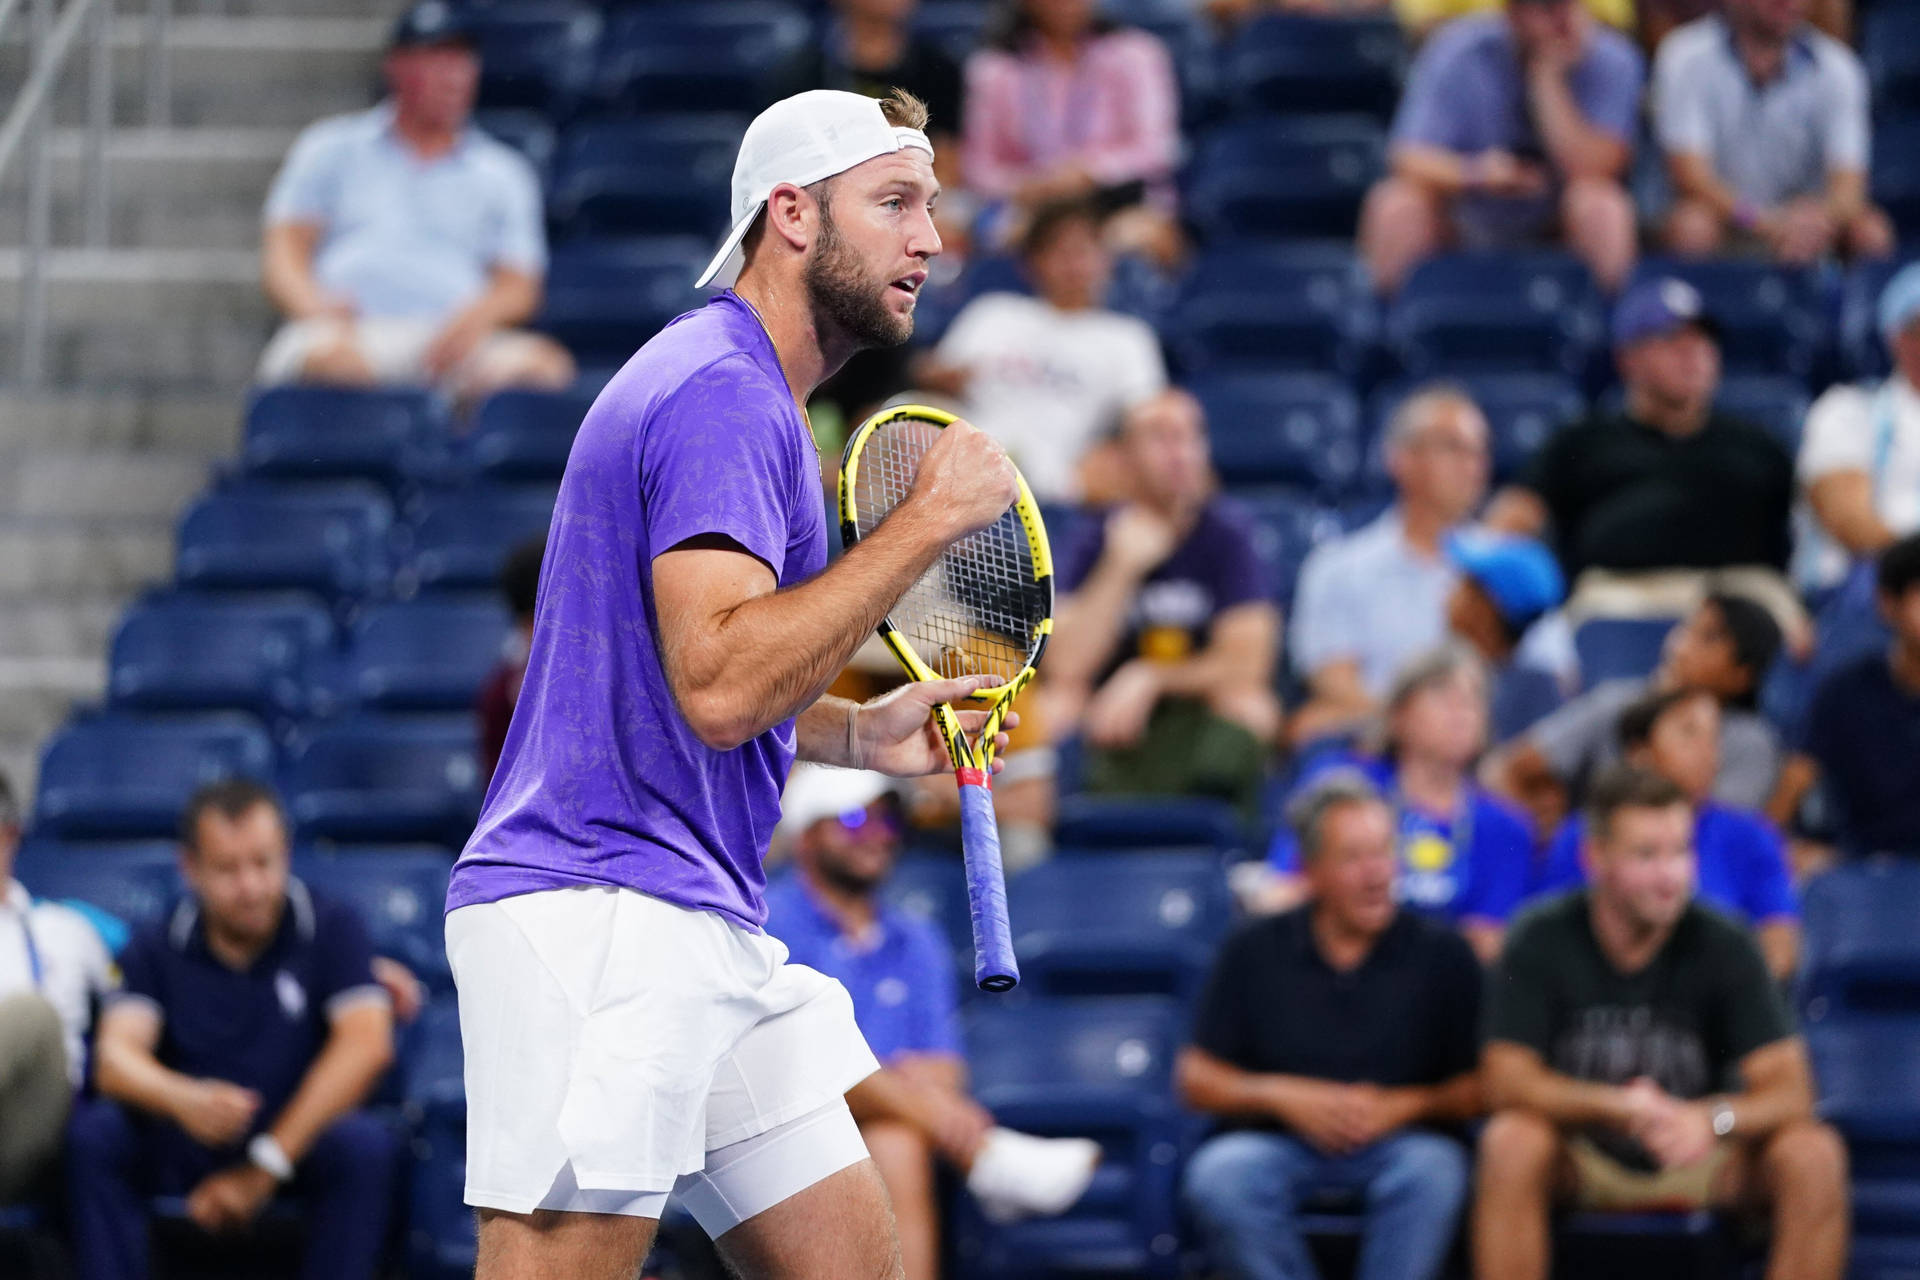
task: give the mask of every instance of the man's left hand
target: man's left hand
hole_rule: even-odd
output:
[[[932,682],[911,682],[860,706],[856,713],[852,766],[876,770],[897,777],[917,777],[953,767],[944,741],[929,715],[936,703],[953,703],[964,733],[971,739],[983,727],[989,711],[960,709],[971,693],[1003,683],[995,676],[972,676]],[[1007,734],[1000,733],[995,744],[996,754],[1007,746]],[[1018,724],[1018,714],[1009,712],[1004,723],[1010,729]],[[993,768],[997,773],[1002,763],[996,758]]]
[[[495,329],[491,321],[468,312],[462,312],[449,321],[428,346],[423,356],[424,371],[433,379],[443,378],[458,368]]]
[[[1144,660],[1134,660],[1123,665],[1094,694],[1087,707],[1083,727],[1088,742],[1103,749],[1122,749],[1136,745],[1143,737],[1161,694],[1159,674],[1152,664]]]
[[[191,1193],[187,1202],[187,1212],[190,1219],[204,1231],[213,1234],[242,1229],[253,1222],[271,1199],[278,1184],[271,1174],[251,1163],[235,1166],[208,1176]]]

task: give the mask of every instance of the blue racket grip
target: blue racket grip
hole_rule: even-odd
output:
[[[959,771],[960,828],[976,956],[976,982],[981,990],[996,993],[1011,990],[1020,980],[1013,950],[1000,845],[990,786],[984,770],[963,769]]]

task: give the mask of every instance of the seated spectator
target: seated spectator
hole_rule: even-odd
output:
[[[1602,682],[1538,723],[1519,739],[1490,756],[1482,773],[1492,788],[1533,812],[1541,836],[1554,831],[1583,797],[1590,782],[1620,758],[1620,718],[1625,709],[1650,692],[1689,689],[1706,689],[1720,700],[1719,768],[1710,794],[1731,809],[1766,810],[1781,775],[1781,747],[1775,730],[1757,711],[1760,687],[1782,643],[1779,628],[1767,610],[1741,595],[1713,592],[1666,636],[1659,666],[1646,680],[1621,679]]]
[[[934,1165],[936,1157],[959,1172],[985,1212],[998,1220],[1064,1212],[1088,1186],[1099,1155],[1099,1145],[1084,1139],[1042,1139],[1001,1128],[966,1092],[967,1071],[956,1011],[952,947],[934,922],[887,906],[879,897],[899,851],[900,819],[882,774],[803,766],[792,776],[784,797],[780,837],[792,842],[793,868],[767,889],[768,930],[789,946],[791,958],[841,981],[853,998],[855,1020],[883,1068],[848,1092],[848,1100],[893,1204],[907,1280],[935,1280],[939,1273],[939,1202]]]
[[[1143,320],[1104,307],[1113,262],[1099,239],[1098,216],[1087,202],[1072,200],[1046,205],[1030,221],[1022,248],[1023,264],[1035,290],[1034,296],[997,292],[977,297],[963,308],[935,349],[915,364],[916,383],[958,398],[968,420],[1000,441],[1016,461],[1038,500],[1045,502],[1074,501],[1086,493],[1088,454],[1126,411],[1164,388],[1167,379],[1156,333]]]
[[[435,0],[422,0],[399,19],[383,67],[391,98],[372,110],[325,119],[302,132],[270,190],[265,209],[263,276],[267,296],[286,320],[262,354],[257,376],[262,383],[305,381],[348,385],[433,384],[470,403],[508,386],[565,387],[575,375],[572,359],[551,339],[515,329],[538,310],[545,264],[542,199],[537,179],[525,159],[470,124],[480,64],[460,8]]]
[[[1821,395],[1808,414],[1797,465],[1798,478],[1818,530],[1802,538],[1799,578],[1803,587],[1819,590],[1836,586],[1845,578],[1850,563],[1875,557],[1898,538],[1920,531],[1920,265],[1910,265],[1896,274],[1882,292],[1878,307],[1878,328],[1892,358],[1893,372],[1876,388],[1838,384]]]
[[[1481,1093],[1474,1062],[1482,975],[1469,949],[1456,935],[1397,907],[1394,815],[1373,786],[1351,775],[1334,775],[1302,795],[1290,810],[1312,894],[1307,905],[1247,924],[1225,943],[1202,998],[1192,1041],[1177,1060],[1176,1083],[1187,1106],[1215,1117],[1221,1129],[1198,1149],[1187,1166],[1182,1193],[1216,1269],[1234,1280],[1316,1276],[1299,1220],[1314,1198],[1331,1192],[1352,1201],[1364,1213],[1359,1280],[1431,1280],[1451,1249],[1468,1184],[1467,1152],[1445,1133],[1481,1112]]]
[[[1768,603],[1779,616],[1800,617],[1798,602],[1782,577],[1789,551],[1794,462],[1777,439],[1761,428],[1720,414],[1713,408],[1721,371],[1717,329],[1693,286],[1673,278],[1645,281],[1620,300],[1611,325],[1615,356],[1626,393],[1622,412],[1603,412],[1557,431],[1535,454],[1518,483],[1501,490],[1488,510],[1489,526],[1528,536],[1549,536],[1573,590],[1570,613],[1677,614],[1698,597],[1710,569]]]
[[[1475,783],[1472,766],[1487,743],[1487,673],[1477,657],[1460,648],[1443,648],[1412,663],[1402,674],[1386,703],[1384,740],[1378,753],[1332,757],[1310,772],[1309,781],[1330,768],[1357,769],[1386,796],[1396,821],[1397,887],[1401,903],[1417,913],[1457,926],[1484,962],[1497,956],[1507,922],[1527,888],[1533,842],[1524,817]],[[1268,907],[1292,905],[1308,887],[1299,845],[1288,830],[1276,836],[1267,861],[1278,878],[1264,900]]]
[[[1702,17],[1667,35],[1655,59],[1652,113],[1675,197],[1662,232],[1668,247],[1678,254],[1705,256],[1731,245],[1758,248],[1785,264],[1806,265],[1832,254],[1880,258],[1892,253],[1895,237],[1891,222],[1868,198],[1869,116],[1867,74],[1858,56],[1846,45],[1816,30],[1805,21],[1809,0],[1727,0],[1723,12]]]
[[[1751,926],[1771,974],[1785,982],[1797,971],[1801,935],[1800,914],[1781,836],[1762,815],[1721,805],[1711,797],[1719,766],[1721,713],[1718,699],[1706,689],[1682,688],[1645,694],[1623,711],[1619,719],[1619,735],[1625,763],[1665,777],[1683,792],[1694,810],[1692,845],[1697,867],[1697,894],[1702,901]],[[1586,884],[1586,873],[1580,858],[1586,822],[1577,814],[1561,826],[1545,856],[1536,892],[1556,892]]]
[[[1439,384],[1416,392],[1397,407],[1385,428],[1385,461],[1397,498],[1385,513],[1355,533],[1322,543],[1307,556],[1300,571],[1288,639],[1290,663],[1307,686],[1307,700],[1291,717],[1287,734],[1296,745],[1351,732],[1377,711],[1380,699],[1406,661],[1437,646],[1446,636],[1446,604],[1456,576],[1445,550],[1446,535],[1472,516],[1485,495],[1489,470],[1488,426],[1483,415],[1465,391]]]
[[[1091,791],[1214,793],[1252,807],[1279,727],[1280,707],[1271,685],[1280,621],[1257,556],[1248,519],[1214,494],[1202,409],[1189,394],[1174,389],[1144,402],[1126,416],[1118,448],[1131,499],[1100,520],[1088,520],[1080,540],[1064,548],[1058,564],[1063,597],[1047,660],[1048,720],[1058,725],[1078,724],[1089,748],[1086,783]]]
[[[1465,16],[1499,10],[1502,0],[1393,0],[1393,10],[1403,29],[1415,40],[1422,40],[1449,21]],[[1583,5],[1592,18],[1618,30],[1631,32],[1635,26],[1634,0],[1583,0]]]
[[[1486,665],[1491,679],[1490,712],[1493,740],[1509,741],[1558,708],[1563,701],[1559,678],[1551,671],[1528,660],[1520,651],[1528,630],[1560,604],[1565,583],[1550,552],[1537,541],[1481,532],[1463,532],[1448,538],[1448,557],[1460,575],[1447,599],[1446,616],[1452,637],[1470,646]]]
[[[1848,854],[1884,853],[1920,854],[1920,535],[1909,535],[1889,547],[1879,561],[1876,586],[1879,611],[1894,634],[1887,652],[1864,656],[1836,670],[1815,690],[1794,762],[1796,793],[1817,782],[1838,848]]]
[[[1623,766],[1595,784],[1583,851],[1592,887],[1551,901],[1517,922],[1489,991],[1483,1078],[1493,1116],[1481,1134],[1472,1233],[1479,1280],[1544,1280],[1549,1267],[1549,1215],[1560,1202],[1602,1212],[1764,1206],[1772,1215],[1770,1276],[1839,1280],[1849,1247],[1846,1152],[1836,1133],[1814,1118],[1814,1085],[1808,1059],[1758,948],[1743,928],[1693,902],[1693,815],[1684,792],[1664,777]]]
[[[1636,257],[1636,214],[1623,183],[1632,155],[1643,73],[1642,58],[1625,35],[1596,25],[1577,0],[1507,0],[1505,14],[1461,17],[1436,33],[1415,61],[1393,126],[1389,174],[1369,193],[1360,219],[1359,246],[1378,292],[1394,294],[1416,263],[1446,248],[1513,248],[1540,243],[1562,243],[1584,262],[1605,291],[1621,287]]]
[[[1652,55],[1670,34],[1679,27],[1721,10],[1725,0],[1636,0],[1639,44]],[[1852,40],[1853,0],[1808,0],[1807,11],[1812,24],[1831,38],[1845,44]]]
[[[546,540],[542,535],[515,548],[502,567],[499,586],[512,618],[513,628],[508,637],[506,652],[481,687],[476,703],[479,723],[478,742],[480,756],[489,779],[496,770],[519,695],[529,655]]]
[[[78,1104],[68,1130],[68,1191],[79,1280],[130,1280],[147,1275],[147,1199],[154,1195],[184,1196],[190,1221],[211,1234],[246,1230],[284,1185],[304,1200],[309,1232],[303,1275],[318,1280],[370,1280],[380,1271],[399,1143],[388,1126],[360,1109],[393,1059],[390,999],[375,978],[366,930],[350,910],[314,897],[290,874],[287,829],[275,796],[256,782],[237,780],[209,784],[190,800],[183,818],[181,867],[191,891],[165,919],[144,923],[121,958],[124,988],[110,998],[98,1020],[95,1079],[99,1099]]]
[[[1002,0],[985,43],[966,63],[964,172],[967,188],[983,201],[1004,202],[999,222],[1010,230],[1042,206],[1063,199],[1088,200],[1103,213],[1126,210],[1113,227],[1119,247],[1133,244],[1168,262],[1179,253],[1174,176],[1180,158],[1179,89],[1167,47],[1152,33],[1118,27],[1098,14],[1094,0]]]
[[[74,1095],[84,1079],[91,1002],[114,986],[113,962],[106,943],[89,918],[69,905],[34,901],[12,872],[21,832],[20,811],[7,779],[0,774],[0,1205],[46,1191]]]

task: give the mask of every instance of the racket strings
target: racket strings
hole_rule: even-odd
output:
[[[1028,664],[1038,643],[1037,624],[1048,615],[1044,589],[1037,587],[1030,543],[1018,514],[1010,508],[995,523],[951,545],[936,564],[904,594],[889,616],[924,663],[944,678],[983,673],[1010,680]],[[907,496],[923,456],[938,437],[939,427],[909,418],[876,429],[861,452],[854,493],[856,532],[863,537]]]

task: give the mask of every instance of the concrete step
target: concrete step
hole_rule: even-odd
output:
[[[145,450],[65,449],[0,450],[0,512],[21,517],[47,516],[78,520],[173,519],[188,500],[207,486],[210,457],[206,454]]]
[[[75,594],[36,593],[32,595],[0,597],[0,659],[96,659],[105,652],[113,631],[127,605],[127,598],[117,593],[92,592]]]
[[[170,518],[139,521],[75,521],[36,517],[0,519],[0,595],[100,593],[128,596],[171,577],[173,555],[173,522]]]
[[[372,17],[391,22],[411,0],[171,0],[172,12],[179,17]],[[138,23],[150,11],[152,0],[117,0],[116,9],[127,21]]]
[[[244,249],[258,245],[261,207],[269,186],[298,131],[291,129],[208,128],[184,129],[120,129],[109,133],[105,148],[108,201],[108,245],[117,248],[181,248]],[[67,128],[56,133],[53,144],[52,244],[71,247],[86,243],[82,155],[83,133]],[[19,246],[25,238],[24,166],[15,165],[0,183],[0,245]]]
[[[63,722],[75,703],[101,700],[105,690],[105,665],[97,656],[78,659],[0,659],[0,738],[41,742]]]
[[[169,123],[178,126],[300,127],[319,117],[367,104],[376,96],[378,59],[391,28],[389,19],[350,13],[338,17],[330,10],[323,16],[222,17],[210,15],[175,17],[167,41],[172,88]],[[147,65],[144,24],[131,18],[115,22],[113,32],[114,121],[124,125],[146,125]],[[55,124],[80,125],[86,118],[87,89],[86,58],[78,54],[69,61],[54,95]],[[25,34],[12,22],[6,39],[0,42],[0,85],[21,83],[26,60]]]
[[[0,392],[0,449],[64,448],[77,449],[159,449],[215,457],[231,455],[238,447],[241,401],[229,393],[161,392],[145,393],[68,390],[29,395],[23,392]]]
[[[110,388],[166,386],[237,392],[246,385],[274,321],[258,282],[257,252],[245,250],[56,250],[46,258],[49,304],[48,377],[50,385]],[[0,250],[0,367],[11,372],[18,368],[24,253]]]
[[[30,815],[36,788],[38,768],[42,744],[38,736],[0,738],[0,773],[8,782],[24,813]]]

